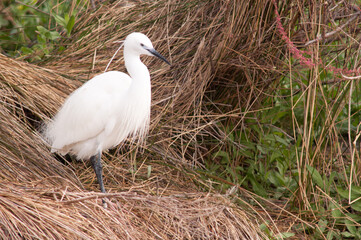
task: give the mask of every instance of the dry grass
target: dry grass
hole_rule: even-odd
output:
[[[0,111],[1,129],[0,154],[1,158],[0,185],[0,237],[15,239],[248,239],[268,238],[260,233],[258,220],[251,215],[251,206],[242,210],[230,200],[230,196],[211,193],[200,193],[206,183],[194,173],[185,170],[185,166],[201,166],[212,151],[210,141],[222,142],[228,134],[219,128],[218,122],[232,122],[237,130],[242,131],[244,115],[251,110],[261,109],[260,102],[277,87],[277,81],[284,72],[295,70],[295,65],[284,66],[286,45],[277,31],[272,1],[264,0],[249,1],[235,0],[211,1],[195,0],[161,0],[157,1],[129,1],[128,5],[121,1],[100,5],[97,10],[89,9],[79,15],[71,39],[65,39],[60,43],[66,50],[41,63],[41,67],[13,60],[0,54],[0,74],[1,98]],[[52,156],[36,130],[44,120],[53,115],[70,92],[95,75],[103,71],[118,46],[114,41],[124,39],[126,35],[135,30],[147,34],[154,44],[155,48],[172,62],[171,68],[156,59],[143,58],[151,71],[153,96],[152,101],[151,131],[146,144],[142,147],[126,144],[123,148],[111,151],[103,157],[105,183],[111,203],[109,209],[102,209],[99,198],[104,194],[99,193],[94,174],[88,163],[74,162],[58,157],[67,164],[62,164]],[[286,31],[290,31],[292,41],[300,45],[305,38],[311,41],[316,38],[318,18],[317,9],[307,18],[303,14],[304,4],[292,5],[286,1],[279,6],[280,16],[292,16],[289,21],[282,19]],[[276,213],[269,213],[261,206],[264,217],[272,223],[271,217],[282,219],[291,216],[278,207]],[[122,54],[118,54],[108,69],[125,71]],[[317,81],[310,81],[313,85],[305,90],[314,95],[318,88]],[[304,29],[292,33],[298,19],[302,20]],[[315,102],[310,100],[305,110],[315,109]],[[299,201],[307,201],[309,193],[304,192]],[[289,228],[299,220],[294,214]],[[313,79],[321,75],[315,66]],[[316,53],[322,53],[317,47],[308,47]],[[301,183],[306,189],[309,182],[305,180]],[[334,119],[329,119],[335,132]],[[299,123],[293,121],[295,131]],[[304,152],[312,147],[304,145]],[[316,159],[305,159],[312,164]]]
[[[359,130],[352,129],[356,122],[360,122],[358,115],[360,102],[358,97],[359,87],[358,77],[350,78],[345,76],[361,75],[360,46],[360,40],[361,36],[360,25],[361,10],[356,1],[333,2],[329,5],[322,4],[317,1],[312,1],[308,3],[296,3],[295,8],[299,9],[308,8],[310,12],[295,11],[289,6],[280,4],[280,8],[292,19],[300,18],[300,23],[296,26],[296,21],[286,21],[282,22],[284,29],[277,29],[287,37],[290,30],[291,39],[283,38],[288,46],[291,56],[300,61],[304,68],[298,69],[291,62],[288,58],[289,64],[288,76],[290,81],[292,95],[296,93],[298,87],[301,92],[299,99],[292,103],[292,123],[294,139],[300,139],[301,147],[298,151],[297,168],[300,177],[298,181],[299,189],[294,196],[298,205],[304,210],[310,211],[310,218],[314,220],[314,209],[323,209],[323,204],[333,198],[330,186],[320,189],[306,167],[311,165],[325,177],[337,173],[348,177],[338,179],[337,188],[346,188],[351,189],[351,185],[360,186],[359,178],[354,176],[361,176],[360,168],[361,163],[355,153],[355,148],[353,144],[357,142]],[[296,119],[297,112],[301,109],[303,113],[303,118]],[[345,127],[341,127],[342,123],[347,126],[347,135],[345,131]],[[350,166],[352,170],[347,170]]]
[[[217,122],[231,118],[238,122],[243,116],[243,109],[248,110],[257,106],[258,101],[264,97],[263,88],[272,88],[272,83],[279,74],[278,67],[282,64],[279,38],[275,35],[273,13],[269,1],[236,1],[154,1],[120,7],[120,2],[109,5],[103,5],[95,12],[86,14],[79,20],[72,40],[65,40],[63,44],[69,44],[65,52],[46,63],[46,67],[84,81],[103,70],[118,46],[113,41],[124,39],[127,34],[134,31],[140,31],[147,34],[153,42],[156,49],[172,62],[171,68],[152,57],[144,59],[151,70],[153,99],[150,145],[149,150],[169,160],[180,163],[201,164],[208,150],[198,144],[210,137],[221,141],[226,137],[217,127]],[[119,53],[110,66],[110,70],[118,70],[125,71],[122,57]],[[273,45],[278,41],[279,46]]]
[[[51,176],[65,177],[70,180],[77,182],[76,177],[72,172],[57,161],[48,153],[48,149],[42,142],[40,137],[32,128],[31,124],[36,124],[36,121],[44,117],[43,113],[55,111],[57,105],[69,90],[70,82],[53,73],[32,65],[15,61],[0,54],[1,98],[0,120],[1,122],[1,142],[0,149],[2,169],[0,172],[0,178],[15,182],[20,182],[37,181],[41,179],[47,179],[54,184],[60,181],[56,179],[52,180]],[[50,104],[46,100],[54,101],[54,104]]]
[[[111,192],[123,188],[128,190],[121,193],[111,193],[107,195],[111,201],[109,209],[103,209],[98,199],[102,196],[99,192],[88,192],[92,188],[96,191],[98,187],[94,180],[92,169],[81,163],[74,163],[72,168],[66,167],[54,158],[32,127],[37,124],[37,120],[44,117],[44,113],[53,112],[68,92],[78,84],[49,71],[36,66],[15,61],[0,55],[0,66],[2,97],[0,115],[2,125],[0,150],[2,159],[0,176],[2,180],[0,186],[0,237],[6,239],[158,239],[258,239],[257,223],[223,196],[211,194],[195,193],[196,186],[186,182],[182,176],[169,168],[154,164],[151,178],[139,181],[132,181],[132,175],[120,165],[121,161],[109,161],[105,168],[105,174],[108,178],[107,184]],[[140,167],[136,175],[137,179],[142,178],[144,169]],[[83,184],[90,185],[84,189]],[[122,173],[121,180],[117,178]]]
[[[273,23],[271,11],[264,7],[268,1],[258,1],[253,4],[243,1],[155,1],[125,5],[120,3],[104,4],[94,12],[90,9],[78,19],[72,38],[60,43],[66,46],[66,50],[42,63],[42,67],[19,62],[0,55],[1,96],[0,117],[2,123],[0,151],[2,156],[0,177],[2,181],[0,188],[0,237],[15,239],[184,239],[251,239],[268,238],[260,234],[257,220],[237,207],[223,195],[199,193],[199,180],[193,175],[182,171],[183,165],[191,164],[201,165],[205,154],[209,151],[201,142],[208,137],[221,140],[226,136],[217,129],[217,122],[229,117],[242,118],[241,107],[252,108],[262,96],[262,89],[275,79],[277,72],[274,67],[279,65],[279,51],[272,43],[274,33],[269,30]],[[173,62],[170,68],[151,58],[144,59],[151,71],[153,94],[151,133],[143,149],[130,145],[119,151],[113,151],[104,157],[105,164],[104,175],[111,202],[109,209],[103,209],[99,203],[95,176],[87,163],[72,162],[64,166],[52,156],[36,130],[43,121],[54,114],[67,95],[84,81],[103,71],[117,46],[113,41],[123,39],[129,33],[135,31],[145,32],[152,40],[156,49]],[[118,54],[110,68],[124,71],[122,56]],[[230,98],[226,106],[210,100],[209,96],[220,99]],[[215,92],[221,86],[226,86],[230,91]]]
[[[75,192],[69,191],[69,187],[61,188],[48,187],[38,188],[27,188],[22,185],[3,182],[0,186],[0,203],[1,211],[0,220],[1,224],[0,235],[3,239],[108,239],[260,239],[247,216],[239,209],[235,208],[230,202],[223,197],[218,195],[190,194],[182,194],[166,196],[154,196],[141,192],[126,192],[106,195],[113,197],[108,209],[104,209],[96,198],[103,195],[99,193],[84,193],[81,189],[72,188]]]

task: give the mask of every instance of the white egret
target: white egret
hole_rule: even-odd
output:
[[[151,94],[150,74],[147,68],[140,60],[140,55],[156,56],[165,62],[170,65],[168,61],[154,49],[152,44],[148,37],[141,33],[132,33],[126,37],[124,44],[124,59],[126,68],[130,76],[122,72],[116,71],[109,71],[96,76],[84,84],[76,90],[67,98],[57,114],[54,117],[46,126],[45,131],[45,136],[51,144],[51,151],[60,153],[64,155],[68,153],[74,155],[79,159],[90,159],[92,163],[100,188],[101,192],[106,193],[103,182],[101,158],[102,151],[114,147],[123,141],[128,137],[138,137],[142,139],[148,131],[150,118]]]

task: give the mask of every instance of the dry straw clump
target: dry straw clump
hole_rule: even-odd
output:
[[[56,103],[60,103],[72,84],[68,81],[55,74],[36,66],[16,61],[2,55],[0,55],[0,80],[1,92],[0,96],[1,100],[0,116],[1,126],[1,140],[0,149],[2,169],[0,172],[0,178],[15,182],[22,182],[37,181],[41,179],[46,179],[53,183],[58,183],[58,179],[50,180],[55,175],[61,177],[65,177],[70,180],[77,182],[76,177],[72,172],[57,161],[48,153],[48,149],[32,126],[36,125],[38,120],[44,117],[44,113],[55,111]],[[53,101],[55,104],[48,104],[48,101]]]
[[[82,172],[89,172],[91,169],[76,163],[73,169],[65,166],[51,156],[49,150],[33,128],[39,119],[44,118],[44,113],[53,112],[68,92],[76,87],[76,83],[53,72],[36,66],[15,61],[0,54],[0,69],[2,96],[0,115],[2,125],[0,150],[1,154],[0,215],[0,238],[6,239],[180,239],[260,239],[255,222],[223,196],[190,192],[185,194],[190,189],[172,188],[157,188],[161,193],[154,196],[149,194],[150,185],[161,185],[161,176],[156,179],[133,184],[134,189],[120,193],[110,193],[106,195],[112,202],[108,209],[104,209],[98,200],[103,194],[86,191],[79,180]],[[88,177],[93,182],[93,172]],[[79,170],[79,175],[73,172]]]
[[[0,235],[2,239],[113,239],[260,239],[254,227],[249,224],[250,220],[241,210],[233,207],[224,197],[217,195],[190,194],[184,195],[160,196],[152,196],[139,192],[126,192],[106,195],[112,197],[113,203],[109,205],[109,209],[104,209],[95,198],[103,195],[99,193],[85,193],[78,189],[74,188],[75,192],[71,192],[66,188],[27,188],[22,185],[4,182],[0,186],[0,205],[1,211],[0,220],[1,224]]]
[[[269,1],[245,1],[235,0],[215,1],[174,0],[166,1],[132,2],[128,4],[118,1],[108,4],[101,4],[96,11],[89,9],[80,15],[71,39],[64,39],[61,45],[66,46],[66,50],[48,59],[41,67],[16,61],[0,55],[1,103],[0,107],[1,135],[0,153],[2,158],[0,176],[2,180],[0,187],[0,237],[15,239],[174,239],[261,239],[257,221],[246,214],[223,196],[198,193],[198,187],[192,183],[200,180],[179,170],[186,164],[202,165],[204,156],[209,152],[206,144],[209,139],[221,140],[226,136],[217,126],[217,122],[227,119],[242,119],[242,109],[252,109],[276,77],[281,51],[274,44],[274,22]],[[169,67],[149,58],[143,59],[151,70],[153,94],[151,132],[141,155],[144,160],[139,166],[134,167],[139,160],[129,164],[129,159],[136,159],[138,147],[126,146],[122,152],[112,151],[105,158],[105,183],[110,192],[107,196],[112,203],[108,209],[103,209],[98,200],[103,194],[89,191],[97,188],[91,168],[86,163],[72,162],[66,166],[54,158],[36,130],[44,120],[53,115],[68,94],[82,83],[96,74],[102,72],[117,47],[113,42],[122,39],[132,31],[139,31],[148,35],[157,50],[170,59],[173,66]],[[118,55],[111,64],[111,70],[124,70],[122,56]]]
[[[230,0],[222,1],[207,1],[174,0],[170,1],[150,1],[123,5],[121,0],[109,5],[102,5],[96,12],[84,14],[78,22],[72,38],[63,42],[68,47],[60,56],[56,56],[45,66],[60,72],[66,73],[73,77],[84,81],[104,70],[117,47],[114,41],[124,39],[130,32],[137,31],[145,33],[153,42],[157,50],[172,62],[171,68],[155,59],[145,58],[144,60],[150,69],[152,80],[152,111],[151,136],[148,141],[150,150],[163,158],[176,162],[198,164],[202,163],[202,158],[209,152],[198,143],[205,142],[210,138],[223,141],[225,134],[217,128],[217,122],[233,118],[237,121],[242,118],[243,112],[256,107],[259,99],[264,97],[263,89],[273,88],[272,82],[279,76],[279,67],[282,63],[280,59],[284,45],[274,33],[273,4],[267,0],[251,1]],[[122,57],[120,53],[112,62],[109,70],[120,70],[125,71]]]

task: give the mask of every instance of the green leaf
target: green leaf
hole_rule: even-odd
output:
[[[341,235],[347,238],[355,237],[354,236],[354,234],[352,234],[349,232],[342,232]]]
[[[329,210],[330,208],[332,217],[336,219],[336,220],[341,218],[343,215],[343,214],[340,209],[340,206],[335,205],[337,204],[331,203],[329,205]]]
[[[45,36],[49,31],[50,30],[48,30],[42,26],[37,26],[37,30],[38,30],[40,34]]]
[[[25,55],[33,53],[34,51],[30,48],[22,46],[20,49],[21,52]]]
[[[289,140],[287,139],[282,138],[277,135],[274,135],[274,136],[277,141],[278,142],[284,145],[285,146],[289,146]]]
[[[321,232],[325,232],[326,228],[328,224],[328,221],[327,220],[323,220],[321,219],[318,224],[319,228],[321,231]]]
[[[259,195],[263,197],[266,197],[267,196],[267,192],[266,191],[261,184],[257,182],[254,178],[251,178],[249,179],[252,185],[254,192]]]
[[[228,152],[226,152],[221,150],[217,152],[212,156],[215,158],[217,157],[221,157],[224,162],[224,160],[228,162],[230,161],[230,158]]]
[[[361,216],[357,214],[347,213],[346,215],[354,221],[358,223],[361,223]]]
[[[357,210],[355,211],[360,211],[361,213],[361,200],[359,200],[351,204],[352,209]]]
[[[67,23],[66,28],[68,35],[69,37],[70,35],[72,30],[75,23],[75,17],[73,16],[72,15]]]
[[[254,156],[254,152],[250,150],[240,150],[241,155],[246,157],[249,158],[253,158]]]
[[[0,40],[10,41],[11,39],[8,34],[7,34],[0,32]]]
[[[334,181],[334,179],[337,175],[337,173],[336,172],[331,172],[330,176],[329,177],[327,182],[327,186],[326,186],[327,188],[328,190]]]
[[[336,236],[337,238],[337,235],[335,235],[335,232],[331,230],[331,231],[328,232],[326,236],[326,239],[329,240],[335,239]]]
[[[276,235],[276,238],[279,239],[284,239],[289,238],[295,236],[295,235],[294,233],[286,232],[282,232],[284,233],[280,233]]]
[[[266,224],[267,223],[262,223],[259,227],[261,230],[262,231],[266,233],[266,234],[270,234],[270,231]]]
[[[65,13],[64,16],[65,23],[68,23],[69,21],[69,14],[67,13]]]
[[[248,141],[240,141],[240,143],[239,141],[240,145],[244,146],[244,148],[245,150],[254,151],[256,150],[256,145],[259,145]]]
[[[40,44],[42,47],[43,43],[45,46],[46,41],[45,37],[43,35],[39,35],[38,34],[37,39],[40,47]]]
[[[348,199],[349,192],[347,191],[349,190],[339,187],[337,187],[337,191],[340,196],[345,199]]]
[[[257,145],[257,149],[263,154],[267,154],[268,153],[268,149],[261,146],[262,145]]]
[[[57,23],[65,28],[67,24],[67,23],[64,18],[56,14],[53,14],[53,16],[55,20]]]
[[[357,195],[361,196],[361,187],[357,186],[352,186],[352,192],[356,194]]]
[[[317,185],[323,189],[324,189],[324,183],[322,178],[320,174],[316,169],[309,165],[306,165],[307,169],[311,175],[311,176],[313,180]]]
[[[52,31],[48,33],[50,33],[49,39],[51,40],[55,40],[61,37],[61,35],[56,31]]]
[[[353,233],[351,234],[356,235],[357,233],[357,229],[355,225],[356,224],[351,221],[347,219],[345,221],[346,226],[350,233]]]
[[[283,187],[287,184],[285,184],[285,179],[277,172],[270,172],[269,177],[268,175],[268,180],[273,184],[278,187]]]
[[[278,151],[273,151],[271,155],[270,161],[272,162],[276,159],[278,158],[282,158],[284,156]]]
[[[359,187],[355,186],[352,186],[351,189],[351,200],[354,200],[360,197],[361,197],[361,193],[360,192]],[[349,189],[346,188],[346,189],[339,187],[337,187],[337,191],[340,195],[342,197],[345,199],[349,199]]]

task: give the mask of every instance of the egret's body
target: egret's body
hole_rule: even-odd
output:
[[[129,75],[116,71],[107,72],[94,77],[70,95],[54,118],[46,127],[45,135],[51,144],[52,152],[58,152],[62,154],[70,153],[80,159],[91,159],[95,171],[102,191],[105,192],[102,179],[102,168],[100,158],[102,151],[114,147],[123,141],[129,136],[143,138],[147,132],[149,126],[151,97],[151,89],[149,72],[146,66],[140,61],[140,54],[152,55],[157,56],[169,64],[159,53],[155,51],[149,39],[144,35],[140,33],[132,33],[126,39],[124,43],[124,58],[126,67]]]
[[[112,71],[96,76],[71,94],[55,117],[53,122],[49,126],[49,136],[54,136],[52,144],[52,152],[58,151],[62,154],[70,153],[81,159],[87,159],[103,150],[111,148],[117,145],[121,142],[129,135],[138,133],[139,137],[144,136],[148,126],[150,113],[150,100],[151,96],[149,80],[138,84],[125,73]]]

